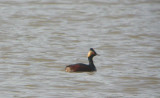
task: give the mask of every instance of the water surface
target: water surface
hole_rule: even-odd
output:
[[[140,0],[136,1],[122,0],[63,0],[11,0],[0,0],[0,97],[3,98],[76,98],[85,98],[89,97],[98,98],[134,98],[132,97],[141,98],[159,98],[160,84],[160,27],[159,29],[160,21],[160,2],[157,0]],[[87,58],[87,53],[92,46],[101,56],[97,56],[94,58],[94,62],[97,68],[97,72],[89,73],[66,73],[64,70],[65,66],[69,64],[79,63],[88,63]]]

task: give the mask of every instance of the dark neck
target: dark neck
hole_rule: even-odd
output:
[[[89,66],[95,67],[93,61],[93,56],[89,57],[88,56]]]

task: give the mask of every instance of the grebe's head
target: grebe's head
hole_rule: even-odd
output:
[[[93,48],[90,48],[89,52],[88,53],[88,57],[90,57],[93,56],[91,57],[98,55]]]

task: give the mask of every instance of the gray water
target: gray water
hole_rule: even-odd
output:
[[[0,0],[0,98],[160,98],[160,22],[160,0]],[[94,57],[94,62],[97,68],[97,72],[87,73],[88,72],[80,73],[68,73],[64,71],[66,65],[77,63],[88,63],[87,58],[87,53],[92,46],[100,56]]]

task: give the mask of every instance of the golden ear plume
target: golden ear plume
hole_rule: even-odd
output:
[[[87,56],[90,57],[93,53],[93,51],[89,51]]]

